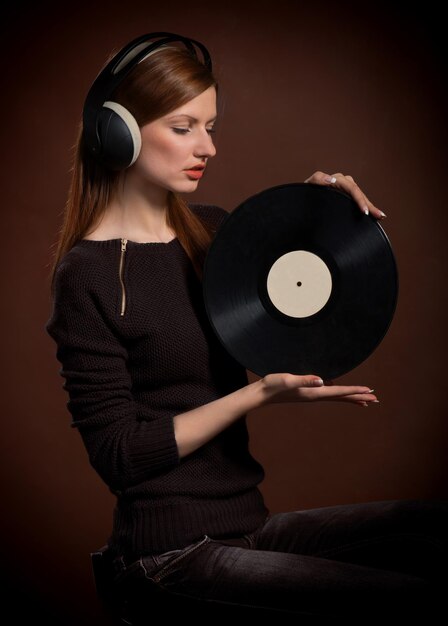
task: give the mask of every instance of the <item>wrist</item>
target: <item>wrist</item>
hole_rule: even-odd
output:
[[[270,399],[264,380],[264,378],[260,378],[260,379],[254,382],[249,385],[250,389],[252,404],[253,404],[252,408],[254,409],[265,405],[269,403]]]

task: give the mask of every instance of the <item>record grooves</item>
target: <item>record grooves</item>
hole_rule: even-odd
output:
[[[338,190],[308,183],[291,183],[267,189],[247,199],[225,218],[210,246],[205,260],[203,276],[203,296],[208,317],[216,334],[228,352],[247,369],[260,376],[276,372],[320,375],[325,379],[334,378],[348,372],[366,359],[380,343],[390,326],[396,307],[398,288],[398,274],[393,251],[384,230],[374,218],[363,214],[353,199]]]

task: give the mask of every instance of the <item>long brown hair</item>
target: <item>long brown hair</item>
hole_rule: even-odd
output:
[[[128,109],[135,118],[140,127],[166,114],[192,99],[211,86],[218,90],[217,82],[210,70],[186,50],[177,46],[171,46],[159,50],[136,65],[117,88],[111,98]],[[59,232],[50,277],[53,290],[56,270],[62,258],[98,221],[104,213],[118,185],[120,172],[108,170],[93,158],[84,144],[82,121],[79,127],[74,153],[71,182],[63,216],[63,222]],[[174,192],[168,190],[167,224],[174,232],[192,262],[196,274],[201,279],[204,259],[211,240],[212,226],[199,219],[189,208],[187,202]]]

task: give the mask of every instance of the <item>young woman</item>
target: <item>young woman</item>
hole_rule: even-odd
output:
[[[258,489],[264,470],[248,451],[247,412],[270,403],[338,400],[365,407],[378,400],[367,386],[325,385],[318,372],[305,376],[282,373],[270,374],[249,385],[246,370],[226,352],[210,326],[202,299],[201,270],[209,244],[228,213],[218,206],[187,203],[180,195],[196,191],[203,172],[216,152],[212,136],[217,115],[217,85],[205,47],[195,41],[159,33],[143,37],[114,58],[126,72],[119,78],[110,70],[108,84],[103,70],[88,95],[78,141],[72,182],[54,263],[53,286],[54,306],[45,328],[55,341],[73,426],[79,430],[94,468],[117,497],[112,532],[108,540],[117,592],[122,592],[134,616],[152,609],[155,596],[165,598],[169,608],[175,598],[197,602],[196,609],[206,607],[265,614],[355,617],[365,624],[368,615],[414,612],[431,596],[435,600],[446,556],[447,505],[441,502],[391,501],[270,514]],[[306,181],[339,187],[353,196],[361,210],[379,219],[385,215],[367,199],[350,176],[317,172]]]

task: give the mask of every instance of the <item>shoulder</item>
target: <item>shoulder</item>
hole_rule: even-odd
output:
[[[78,242],[63,256],[57,267],[52,287],[52,311],[46,325],[47,332],[53,336],[64,336],[69,331],[75,333],[87,333],[94,323],[101,320],[101,325],[97,326],[97,330],[103,328],[104,323],[109,324],[110,315],[109,310],[115,303],[115,287],[113,269],[119,265],[110,261],[112,257],[98,253],[97,246],[85,246]]]
[[[188,203],[189,208],[197,215],[201,218],[211,223],[215,227],[219,227],[225,219],[229,216],[229,212],[222,208],[216,205],[210,204],[192,203]]]
[[[84,245],[82,241],[75,244],[62,258],[56,270],[55,277],[55,286],[58,290],[73,291],[79,294],[84,293],[89,289],[105,279],[104,273],[111,265],[109,256],[111,252],[109,242],[105,242],[105,246]]]

